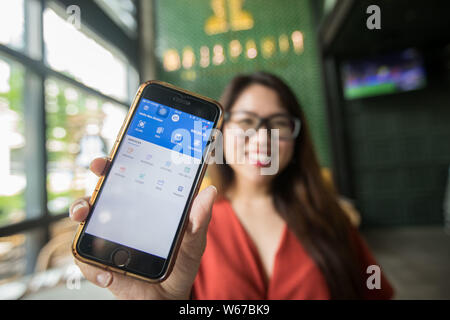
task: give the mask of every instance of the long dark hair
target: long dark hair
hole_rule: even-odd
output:
[[[279,78],[271,74],[263,72],[258,72],[248,75],[240,75],[234,78],[229,84],[222,95],[221,102],[226,112],[230,110],[241,93],[249,86],[253,84],[260,84],[272,89],[277,93],[282,105],[293,116],[298,117],[301,121],[301,131],[295,142],[294,152],[291,162],[272,180],[271,189],[274,205],[276,209],[305,248],[322,272],[329,288],[331,299],[355,299],[362,298],[362,275],[355,250],[352,244],[351,237],[352,227],[350,221],[337,202],[337,196],[325,185],[316,156],[304,114],[292,90]],[[215,164],[210,167],[209,175],[219,191],[219,195],[224,195],[234,181],[234,172],[228,164],[219,165]]]

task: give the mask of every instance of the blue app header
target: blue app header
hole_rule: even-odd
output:
[[[182,111],[145,99],[141,99],[133,119],[127,132],[128,135],[138,138],[165,148],[173,150],[198,159],[202,157],[204,149],[211,133],[213,122],[204,119]]]

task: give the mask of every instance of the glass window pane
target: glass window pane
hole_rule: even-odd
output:
[[[123,101],[128,101],[128,72],[126,60],[110,50],[101,45],[98,40],[77,29],[76,24],[72,24],[67,21],[50,8],[46,8],[44,12],[44,38],[46,54],[46,60],[50,67],[58,71],[63,72],[83,83],[104,93]]]
[[[25,192],[26,182],[24,163],[24,151],[25,143],[23,109],[23,100],[24,70],[21,65],[12,62],[0,56],[0,165],[0,226],[20,221],[25,218],[25,201],[24,196]]]
[[[107,155],[115,142],[116,137],[127,112],[127,108],[97,98],[56,79],[50,79],[45,82],[46,102],[48,168],[47,184],[48,188],[48,208],[51,213],[56,214],[67,211],[72,201],[78,198],[92,193],[98,178],[89,171],[89,164],[96,157]]]
[[[132,36],[136,36],[137,30],[136,7],[132,0],[96,0],[96,2],[125,32]]]
[[[0,1],[0,43],[11,47],[17,49],[24,49],[24,0],[15,0],[13,1]]]

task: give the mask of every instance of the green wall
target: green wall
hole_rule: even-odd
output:
[[[354,186],[357,206],[361,210],[363,225],[372,226],[439,224],[443,223],[443,204],[450,160],[449,140],[450,136],[450,97],[446,82],[430,84],[426,89],[393,95],[347,101],[344,109],[347,126],[346,130],[350,145],[350,160],[352,167],[351,175]]]
[[[158,78],[168,82],[216,99],[219,98],[224,87],[237,73],[247,73],[258,70],[268,71],[282,77],[293,88],[303,107],[311,129],[315,145],[321,164],[330,167],[330,155],[327,122],[316,38],[316,30],[312,2],[305,0],[285,0],[281,1],[261,0],[234,1],[230,0],[155,0],[156,49]],[[245,19],[232,19],[232,3],[238,6],[242,3],[241,9],[252,19],[254,25],[249,29],[237,31],[232,22],[249,21]],[[215,11],[220,18],[222,11],[227,31],[209,35],[205,30],[210,18],[214,16]],[[176,70],[168,71],[164,66],[164,58],[169,50],[179,56],[181,66],[177,69],[176,57],[170,61]],[[182,65],[183,52],[189,46],[196,57],[192,67]],[[232,40],[238,40],[242,47],[242,53],[233,60],[230,55],[229,45]],[[222,46],[225,60],[220,64],[212,63],[213,49],[216,45]],[[254,41],[257,52],[256,58],[249,59],[246,54],[246,41]],[[298,30],[303,34],[303,46],[298,46],[298,52],[294,48],[292,33]],[[201,54],[201,47],[207,47],[210,53],[209,66],[200,66]],[[280,46],[280,38],[287,35],[289,47],[283,52]],[[267,50],[264,57],[262,46],[265,40],[268,49],[272,40],[274,51]]]

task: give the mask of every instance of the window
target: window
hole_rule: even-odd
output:
[[[97,181],[96,176],[89,171],[89,165],[91,160],[96,157],[106,156],[113,145],[118,131],[126,115],[126,110],[121,106],[88,94],[76,88],[56,79],[48,79],[45,84],[46,102],[47,135],[46,144],[48,155],[47,174],[48,208],[51,214],[66,213],[73,200],[91,193]]]
[[[24,195],[26,184],[24,160],[24,148],[25,142],[23,105],[24,71],[22,66],[0,56],[0,161],[0,226],[20,221],[24,219],[25,215],[25,200]]]
[[[132,0],[95,0],[98,5],[103,8],[106,13],[128,34],[132,37],[136,37],[137,35],[136,7],[136,6]]]
[[[81,21],[81,28],[77,29],[67,18],[64,6],[59,1],[16,0],[12,1],[0,1],[0,263],[0,284],[34,270],[40,249],[62,229],[74,227],[71,222],[55,229],[54,224],[66,222],[70,204],[76,198],[91,193],[98,179],[88,169],[90,161],[95,157],[108,155],[139,83],[138,74],[133,66],[137,65],[136,57],[129,54],[124,48],[115,46],[124,39],[134,44],[136,40],[123,34],[115,38],[115,33],[98,33],[94,27],[99,24]],[[90,10],[94,16],[110,17],[101,13],[102,7],[86,1],[81,10]],[[102,25],[116,26],[115,19],[103,18]]]
[[[46,51],[46,61],[51,68],[64,73],[89,86],[123,101],[127,101],[128,97],[127,84],[127,64],[124,58],[115,55],[95,40],[79,30],[73,25],[69,23],[60,16],[51,8],[47,8],[44,12],[44,40]]]
[[[0,44],[3,44],[19,50],[24,49],[24,0],[15,0],[13,1],[8,1],[7,5],[5,0],[0,5]]]

